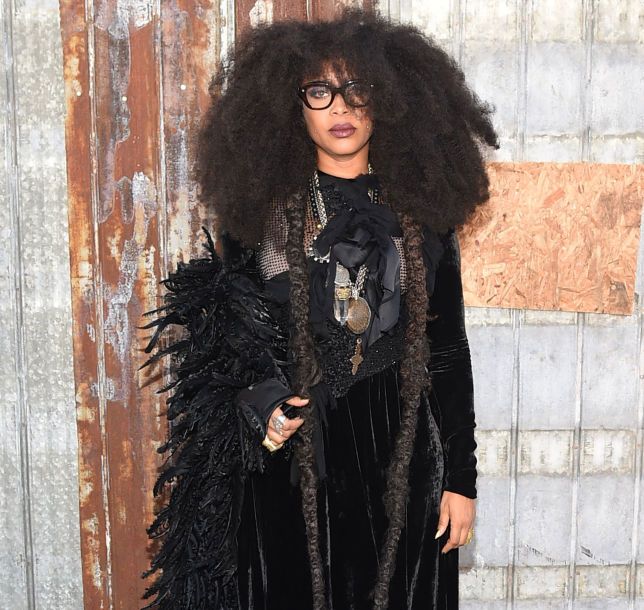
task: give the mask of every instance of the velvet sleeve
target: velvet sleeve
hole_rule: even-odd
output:
[[[475,454],[477,444],[474,436],[475,420],[472,371],[470,353],[464,319],[464,309],[459,246],[456,231],[450,230],[447,234],[425,241],[426,261],[429,260],[428,273],[429,311],[427,329],[431,353],[429,367],[432,383],[432,393],[440,415],[439,423],[445,458],[444,490],[455,492],[470,498],[476,498],[477,460]]]

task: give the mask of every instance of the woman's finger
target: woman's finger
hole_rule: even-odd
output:
[[[268,429],[280,435],[284,441],[295,433],[299,427],[303,424],[304,420],[301,418],[286,419],[280,429],[281,433],[279,432],[275,425],[275,419],[284,414],[280,407],[277,407],[272,413],[268,423]]]
[[[441,498],[439,520],[437,526],[437,531],[435,534],[435,539],[441,537],[445,532],[450,522],[451,517],[450,512],[451,508],[449,500],[449,494],[443,493]]]
[[[464,546],[467,544],[467,539],[471,526],[471,522],[467,521],[456,524],[452,523],[449,540],[443,549],[443,552],[447,552],[453,548]]]
[[[435,534],[435,538],[438,538],[442,536],[446,530],[449,524],[449,512],[447,504],[443,504],[441,508],[437,529]]]
[[[459,546],[463,546],[466,544],[470,529],[469,525],[466,524],[461,530],[461,534],[459,542]]]
[[[455,548],[459,546],[459,542],[461,534],[461,528],[451,524],[450,529],[450,536],[448,541],[441,551],[444,553],[446,553]]]
[[[287,405],[288,404],[293,406],[300,407],[307,406],[310,400],[309,398],[304,398],[297,396],[289,399],[285,401]]]
[[[441,500],[441,519],[444,511],[449,515],[450,527],[450,535],[447,543],[442,550],[444,553],[449,551],[456,547],[463,546],[467,543],[467,538],[474,522],[476,511],[475,501],[459,494],[445,491]]]
[[[280,444],[284,442],[286,439],[285,437],[279,434],[273,429],[270,426],[267,431],[267,435],[271,441],[272,441],[276,444]]]
[[[289,423],[289,429],[286,423],[279,433],[272,422],[272,417],[271,421],[268,426],[267,431],[275,434],[283,441],[291,437],[303,423],[303,420],[300,418],[291,420],[287,420]]]
[[[281,429],[286,432],[294,433],[304,422],[303,418],[299,416],[291,419],[287,417],[283,423]],[[276,415],[273,415],[272,419],[282,414],[281,412]]]

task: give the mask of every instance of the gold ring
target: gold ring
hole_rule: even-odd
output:
[[[274,452],[282,448],[284,443],[276,444],[267,436],[266,436],[262,442],[262,445],[267,448],[270,452]]]
[[[471,541],[473,537],[474,533],[474,529],[473,528],[469,530],[467,538],[465,544],[469,544]]]

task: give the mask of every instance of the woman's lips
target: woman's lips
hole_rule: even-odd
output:
[[[356,130],[356,128],[349,124],[344,124],[342,125],[338,125],[333,127],[329,130],[331,134],[339,138],[343,138],[351,136]]]

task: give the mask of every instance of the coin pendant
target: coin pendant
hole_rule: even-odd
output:
[[[362,297],[358,296],[357,299],[353,297],[349,299],[348,308],[348,315],[346,325],[349,330],[356,334],[363,334],[367,329],[371,319],[371,310],[366,300]]]

